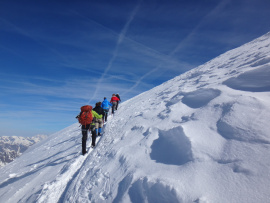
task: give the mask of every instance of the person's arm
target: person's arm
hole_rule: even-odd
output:
[[[97,118],[98,119],[102,118],[102,115],[100,115],[96,112],[93,110],[92,111],[93,117]]]

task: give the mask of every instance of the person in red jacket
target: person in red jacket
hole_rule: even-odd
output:
[[[113,94],[111,99],[110,102],[112,105],[112,114],[114,114],[114,111],[117,105],[117,102],[119,102],[119,98],[115,96],[117,95]]]

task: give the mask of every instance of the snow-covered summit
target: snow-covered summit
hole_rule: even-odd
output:
[[[0,202],[144,202],[195,202],[199,203],[234,202],[269,202],[270,174],[270,127],[268,123],[270,116],[270,32],[263,36],[238,48],[225,53],[203,65],[133,98],[121,104],[114,117],[110,118],[104,129],[105,133],[98,141],[97,147],[89,150],[87,156],[81,156],[81,131],[77,123],[52,135],[47,139],[37,144],[16,160],[0,170]]]

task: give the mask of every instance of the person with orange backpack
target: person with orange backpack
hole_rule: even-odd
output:
[[[86,144],[88,136],[88,130],[91,131],[92,135],[92,143],[91,148],[95,147],[96,136],[95,123],[91,121],[93,121],[93,119],[98,119],[102,118],[102,115],[97,114],[93,109],[92,111],[92,106],[88,105],[86,105],[81,107],[81,111],[79,115],[76,117],[81,125],[82,135],[82,153],[84,156],[87,152],[86,148]]]

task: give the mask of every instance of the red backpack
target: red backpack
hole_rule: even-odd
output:
[[[88,105],[83,106],[81,108],[81,112],[78,117],[78,120],[81,125],[86,125],[91,124],[91,123],[93,119],[92,114],[91,110],[92,112],[92,106]]]

